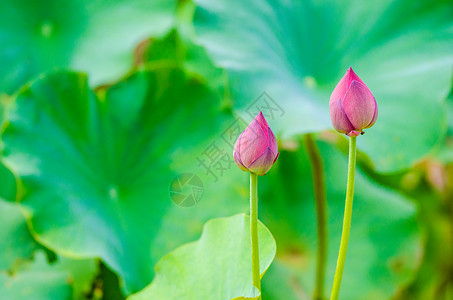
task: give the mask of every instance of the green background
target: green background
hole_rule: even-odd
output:
[[[316,253],[318,244],[312,169],[313,165],[302,141],[303,134],[312,133],[322,158],[321,170],[326,182],[328,244],[324,295],[327,300],[332,284],[341,233],[347,172],[347,138],[333,131],[329,117],[328,99],[334,87],[350,65],[368,86],[378,102],[379,114],[376,124],[358,138],[358,164],[351,234],[340,299],[451,299],[453,295],[453,71],[453,5],[452,1],[358,1],[290,1],[126,0],[64,1],[9,0],[0,2],[0,118],[1,128],[0,201],[0,293],[4,299],[165,299],[243,299],[255,299],[258,294],[250,283],[248,221],[249,177],[235,166],[232,156],[232,144],[261,108],[278,140],[280,157],[267,175],[259,178],[259,211],[262,254],[262,299],[289,300],[312,299],[315,282]],[[196,205],[184,207],[171,200],[173,195],[184,195],[193,187],[197,188]],[[184,173],[199,181],[177,183]]]

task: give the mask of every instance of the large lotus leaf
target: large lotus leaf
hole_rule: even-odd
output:
[[[157,300],[178,299],[182,300],[205,299],[258,299],[259,292],[252,284],[250,228],[250,217],[242,214],[227,218],[222,218],[211,220],[206,223],[201,237],[198,241],[184,245],[163,257],[156,266],[156,277],[149,287],[139,293],[128,298],[132,300],[146,300],[150,299]],[[258,227],[260,271],[262,277],[274,259],[276,251],[276,245],[271,233],[260,221]]]
[[[30,216],[31,227],[40,242],[60,254],[78,257],[100,257],[122,277],[126,293],[138,291],[151,282],[154,272],[153,268],[156,261],[175,247],[192,240],[198,235],[204,223],[210,218],[247,211],[247,176],[235,168],[228,142],[232,142],[229,127],[237,123],[229,112],[220,111],[220,101],[204,86],[177,68],[138,71],[108,90],[100,89],[97,95],[90,91],[85,75],[62,71],[51,74],[22,89],[8,113],[9,124],[3,134],[6,162],[21,178],[25,193],[22,203]]]
[[[51,0],[45,2],[34,0],[0,1],[0,59],[2,67],[0,73],[0,92],[11,93],[36,75],[50,70],[56,67],[70,67],[90,73],[92,82],[97,83],[105,82],[117,78],[131,67],[134,46],[142,40],[152,35],[161,35],[169,29],[172,25],[176,7],[176,0],[82,0],[71,0],[67,1]]]
[[[2,299],[15,300],[69,300],[86,299],[85,296],[90,291],[92,282],[96,274],[96,265],[94,260],[73,260],[61,258],[56,262],[52,264],[48,263],[45,253],[41,252],[36,252],[34,261],[23,264],[11,275],[4,273],[0,273],[0,292]]]
[[[416,217],[416,210],[410,200],[393,191],[371,181],[358,169],[356,175],[356,180],[352,218],[352,224],[346,261],[341,288],[340,299],[388,299],[412,279],[420,262],[422,249],[420,232]],[[272,232],[277,242],[278,250],[277,256],[278,268],[271,268],[263,283],[263,297],[269,295],[266,299],[283,299],[287,300],[298,299],[298,295],[312,295],[314,286],[317,244],[316,218],[311,174],[307,154],[302,148],[296,151],[283,151],[280,155],[279,161],[267,175],[262,178],[259,189],[261,204],[260,217]],[[326,142],[318,142],[324,162],[325,180],[327,184],[328,222],[328,244],[325,286],[325,295],[329,294],[332,286],[341,235],[347,176],[347,157]],[[279,290],[283,283],[276,286],[273,281],[267,281],[274,277],[285,278],[286,284],[292,288],[294,296],[279,297]],[[363,143],[360,136],[357,144]],[[281,201],[272,201],[277,198]]]
[[[215,62],[229,71],[232,95],[238,109],[253,112],[260,108],[269,116],[284,114],[284,118],[279,118],[273,127],[287,137],[297,133],[317,131],[332,128],[329,117],[329,96],[335,85],[351,65],[375,95],[379,108],[379,116],[375,125],[361,139],[360,148],[370,156],[379,172],[392,172],[407,167],[429,151],[445,135],[445,116],[444,101],[450,87],[453,59],[453,13],[450,0],[430,1],[392,0],[310,1],[225,1],[194,0],[199,6],[195,13],[194,21],[200,44],[206,47]],[[273,100],[253,102],[265,90]]]

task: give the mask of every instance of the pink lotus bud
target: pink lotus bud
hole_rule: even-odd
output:
[[[363,134],[362,130],[373,126],[377,119],[378,111],[376,100],[369,89],[365,84],[354,72],[350,67],[344,76],[337,85],[331,95],[329,104],[330,106],[330,113],[332,124],[337,131],[345,134],[351,137]]]
[[[260,111],[256,118],[251,122],[238,138],[235,144],[233,154],[235,162],[241,170],[246,171],[260,175],[265,175],[276,161],[279,154],[276,139],[261,111]]]

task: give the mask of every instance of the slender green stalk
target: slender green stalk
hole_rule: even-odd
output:
[[[339,295],[340,288],[345,262],[346,256],[349,237],[351,225],[351,221],[353,201],[354,187],[355,174],[356,160],[356,137],[351,137],[349,144],[349,153],[348,176],[346,196],[344,218],[343,223],[343,227],[339,252],[336,269],[330,300],[337,300]]]
[[[312,134],[306,134],[303,139],[306,148],[310,163],[313,180],[313,185],[315,202],[315,206],[317,218],[317,236],[318,240],[316,272],[316,281],[314,294],[313,298],[316,300],[320,300],[324,299],[324,283],[326,263],[327,245],[327,211],[326,190],[325,181],[323,160],[314,138]]]
[[[250,173],[250,220],[251,238],[252,260],[252,269],[253,285],[261,292],[260,274],[259,259],[258,236],[257,231],[258,209],[257,183],[257,175],[253,173]]]

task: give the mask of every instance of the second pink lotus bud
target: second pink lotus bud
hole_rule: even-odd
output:
[[[363,133],[363,129],[370,128],[376,121],[378,113],[377,103],[372,93],[362,80],[357,76],[350,67],[344,76],[337,85],[331,95],[329,104],[330,106],[330,113],[332,124],[336,130],[349,136],[357,136]]]

